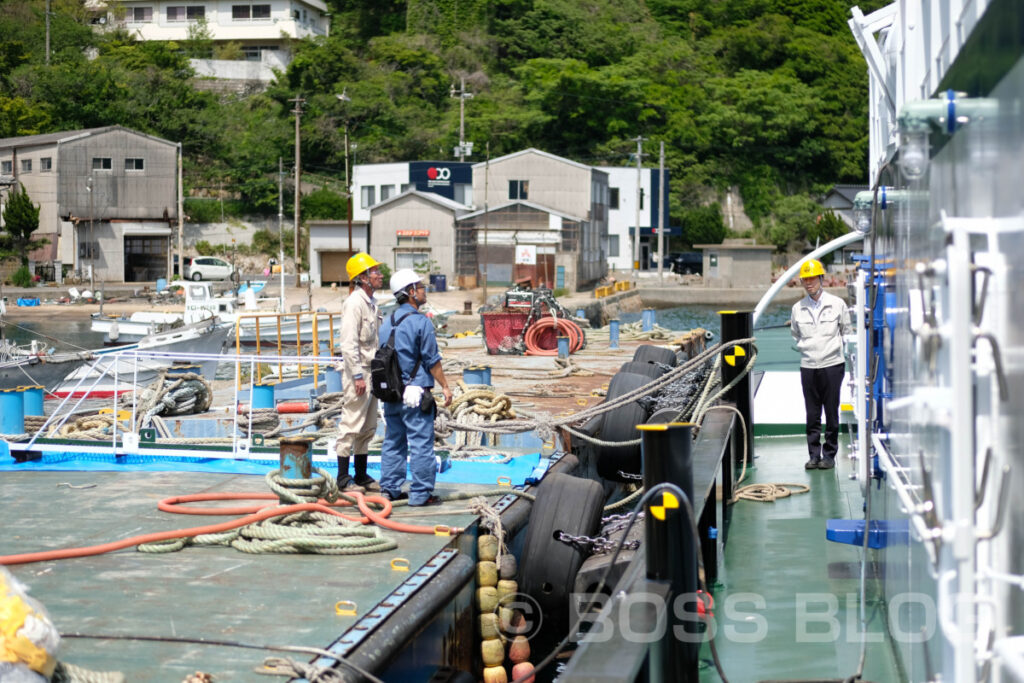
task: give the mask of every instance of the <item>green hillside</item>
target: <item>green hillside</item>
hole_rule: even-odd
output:
[[[638,134],[646,139],[644,164],[656,165],[657,144],[663,140],[673,179],[670,201],[673,224],[683,223],[688,243],[721,236],[713,204],[725,188],[738,185],[757,234],[776,243],[837,229],[830,221],[817,221],[813,200],[834,183],[862,183],[867,175],[867,70],[847,26],[848,0],[327,0],[334,22],[330,38],[296,43],[294,61],[264,93],[220,96],[194,87],[188,57],[211,54],[201,32],[185,43],[142,44],[126,33],[94,34],[80,0],[52,0],[50,64],[45,63],[43,0],[5,0],[0,6],[0,137],[118,124],[184,143],[187,194],[230,197],[238,210],[276,213],[278,157],[291,169],[294,157],[293,97],[305,98],[301,127],[302,167],[326,179],[344,177],[344,128],[347,121],[356,163],[450,158],[459,137],[459,100],[450,96],[462,78],[474,98],[466,102],[466,139],[475,142],[473,161],[482,160],[488,144],[492,158],[530,146],[590,164],[631,165]],[[879,1],[860,5],[866,13],[886,3]],[[351,101],[342,103],[335,95],[344,91]]]

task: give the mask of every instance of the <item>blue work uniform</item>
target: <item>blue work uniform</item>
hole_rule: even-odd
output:
[[[402,401],[383,403],[386,429],[381,452],[381,489],[394,498],[399,494],[406,479],[407,459],[411,477],[409,505],[424,505],[433,492],[436,475],[434,448],[434,411],[425,413],[418,407],[408,408]],[[441,360],[432,322],[406,302],[394,312],[394,320],[401,321],[396,330],[394,343],[405,385],[420,386],[427,392],[434,386],[434,379],[428,370]],[[387,315],[382,321],[379,333],[380,345],[386,343],[392,331],[392,315]],[[418,362],[415,376],[411,376]]]

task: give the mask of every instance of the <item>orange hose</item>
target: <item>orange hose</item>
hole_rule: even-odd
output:
[[[524,336],[524,342],[527,349],[527,355],[548,356],[558,355],[557,346],[553,349],[544,348],[539,345],[539,336],[544,331],[554,328],[557,334],[560,332],[569,338],[569,354],[573,353],[581,349],[584,339],[582,330],[577,324],[570,320],[551,317],[538,320],[527,330]]]
[[[316,503],[305,503],[281,506],[260,505],[230,508],[177,508],[180,503],[217,500],[264,499],[278,499],[273,493],[245,493],[193,494],[168,498],[159,502],[158,507],[162,511],[184,514],[219,515],[232,514],[245,514],[240,518],[216,524],[140,535],[108,543],[76,548],[0,556],[0,565],[10,565],[94,556],[142,544],[223,532],[267,519],[303,511],[319,511],[348,520],[374,524],[399,532],[426,534],[436,534],[439,527],[414,525],[391,521],[388,517],[392,510],[391,502],[381,496],[365,496],[361,492],[345,493],[355,498],[363,517],[350,517],[334,510],[326,504]],[[369,507],[367,501],[383,505],[382,510],[378,512]],[[449,527],[448,534],[455,535],[462,532],[461,528]],[[350,506],[349,502],[340,502],[329,505],[338,506]]]

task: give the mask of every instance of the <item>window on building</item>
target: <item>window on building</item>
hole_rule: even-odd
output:
[[[0,162],[0,174],[7,175],[13,175],[13,161],[7,160]]]
[[[169,22],[192,21],[196,21],[205,18],[205,6],[199,5],[194,5],[190,6],[169,6],[167,9],[167,19]]]
[[[425,263],[429,261],[429,253],[419,252],[395,252],[395,263],[396,269],[414,269],[419,264]]]
[[[620,248],[620,235],[608,235],[608,257],[618,257]]]
[[[144,158],[125,158],[124,171],[144,171]]]
[[[609,209],[619,209],[619,188],[609,188]]]
[[[131,7],[127,9],[127,23],[148,23],[153,21],[153,7]]]
[[[301,16],[299,10],[296,9],[292,11],[293,20],[294,19],[295,21],[299,21]]]
[[[236,21],[259,20],[265,20],[270,18],[270,4],[238,4],[232,6],[232,19]]]
[[[395,195],[395,185],[381,185],[381,192],[380,196],[382,201],[383,201]]]
[[[48,172],[52,170],[52,157],[42,157],[40,160],[40,172]]]
[[[473,203],[473,198],[472,185],[467,183],[459,183],[454,185],[454,197],[455,201],[464,205],[471,206]]]
[[[32,173],[32,159],[22,159],[21,162],[21,173]]]
[[[402,183],[401,186],[400,193],[404,193],[409,190],[412,186],[411,184],[407,183]]]
[[[92,170],[112,170],[112,159],[108,157],[94,157],[92,160]]]
[[[529,180],[509,180],[509,199],[528,199],[528,190]]]
[[[397,246],[402,247],[424,246],[428,244],[429,236],[397,236]]]
[[[361,188],[361,208],[368,208],[372,206],[376,203],[375,199],[376,195],[374,186],[365,186]]]

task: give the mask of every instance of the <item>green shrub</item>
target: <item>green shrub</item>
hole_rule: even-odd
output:
[[[201,240],[196,243],[196,249],[199,255],[204,256],[214,255],[216,251],[213,245],[211,245],[207,240]]]
[[[28,287],[32,286],[32,276],[27,266],[22,266],[17,270],[16,270],[10,278],[15,287]]]

